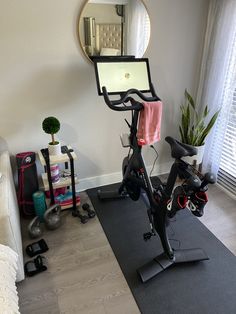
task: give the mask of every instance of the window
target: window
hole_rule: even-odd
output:
[[[229,111],[229,115],[225,134],[223,144],[222,152],[220,162],[220,166],[218,174],[218,183],[228,190],[236,196],[236,87],[233,92],[233,97],[230,110]]]
[[[220,113],[213,130],[207,138],[203,163],[203,169],[214,173],[217,177],[217,183],[232,193],[236,196],[236,1],[230,0],[221,1],[215,0],[210,1],[202,64],[199,86],[199,98],[202,104],[207,104],[213,113],[220,109]]]

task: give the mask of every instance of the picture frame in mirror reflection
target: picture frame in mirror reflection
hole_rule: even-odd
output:
[[[77,31],[82,51],[89,60],[92,61],[93,57],[102,56],[119,56],[132,55],[138,58],[143,57],[144,54],[148,46],[150,38],[151,26],[149,15],[146,6],[142,0],[86,0],[80,14],[78,21],[78,27]]]

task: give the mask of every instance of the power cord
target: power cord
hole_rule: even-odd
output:
[[[150,175],[149,175],[151,178],[151,175],[154,169],[155,165],[156,162],[159,156],[158,152],[157,151],[153,145],[150,145],[151,148],[155,151],[156,155],[155,159],[154,160],[152,168],[150,172]]]

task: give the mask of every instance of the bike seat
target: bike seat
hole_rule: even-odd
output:
[[[171,148],[171,156],[176,159],[180,159],[180,158],[189,156],[193,156],[197,154],[197,149],[194,147],[190,145],[182,143],[173,138],[169,136],[168,136],[164,139],[170,144]]]

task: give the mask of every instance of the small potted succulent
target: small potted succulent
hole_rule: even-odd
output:
[[[208,117],[210,112],[207,105],[206,105],[201,113],[198,112],[196,104],[189,92],[185,89],[185,103],[181,107],[181,124],[179,125],[179,129],[182,143],[184,143],[196,147],[198,152],[199,153],[195,156],[182,158],[190,163],[196,160],[196,164],[200,164],[202,161],[205,145],[205,140],[215,123],[219,114],[219,110],[213,114],[211,118]]]
[[[58,119],[54,117],[50,116],[50,117],[45,118],[42,123],[42,128],[44,131],[46,133],[51,135],[52,141],[48,143],[49,156],[50,155],[60,155],[61,153],[61,146],[59,141],[56,141],[54,136],[60,129],[60,123]]]

